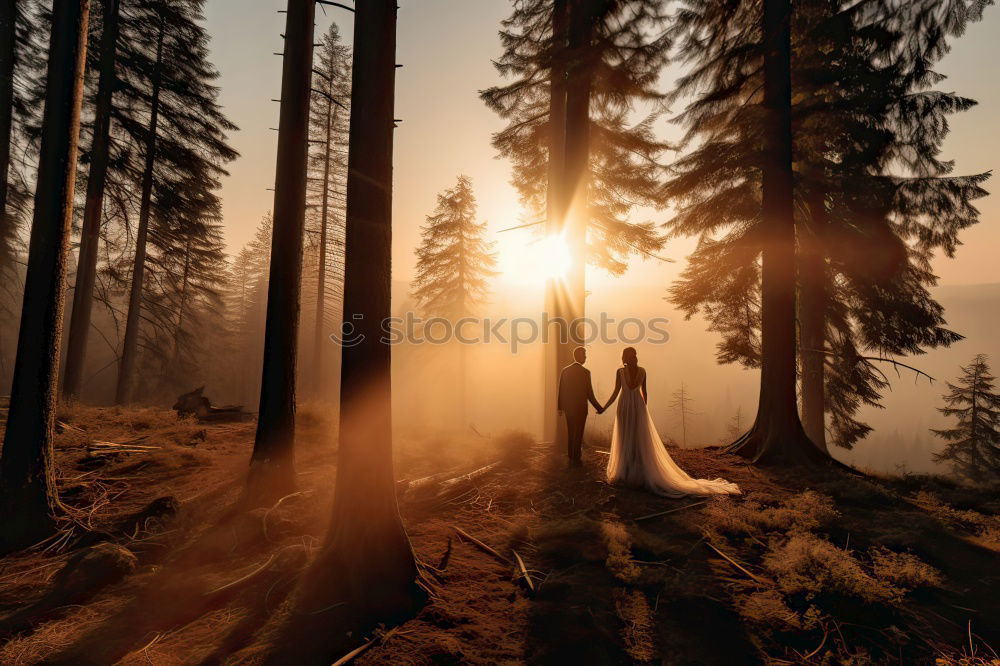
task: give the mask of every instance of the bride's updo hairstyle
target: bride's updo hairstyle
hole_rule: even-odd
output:
[[[622,357],[623,366],[633,368],[637,367],[638,362],[636,349],[633,347],[628,347],[623,350]]]

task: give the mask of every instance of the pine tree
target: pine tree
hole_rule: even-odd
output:
[[[261,386],[257,426],[245,499],[252,503],[263,503],[287,493],[295,486],[294,453],[298,340],[307,181],[308,136],[313,62],[315,3],[311,0],[289,0],[286,13],[275,187]]]
[[[227,327],[233,332],[234,346],[237,353],[236,361],[237,375],[237,400],[244,404],[254,404],[259,400],[261,376],[258,370],[261,366],[263,351],[263,336],[266,314],[266,304],[270,258],[270,240],[272,232],[272,220],[270,214],[263,217],[253,237],[232,260],[228,273],[226,299]]]
[[[309,159],[309,179],[306,246],[307,250],[303,272],[304,307],[312,316],[311,358],[309,383],[314,396],[328,397],[328,358],[329,335],[339,317],[339,310],[342,305],[344,229],[347,141],[350,113],[350,49],[342,43],[338,27],[334,22],[320,41],[315,58],[313,90],[315,95],[310,117],[311,148]]]
[[[493,137],[494,147],[514,164],[513,182],[526,206],[540,220],[527,223],[568,244],[570,263],[566,276],[547,285],[545,309],[555,321],[574,322],[585,316],[585,269],[587,262],[616,275],[625,272],[629,255],[652,256],[665,242],[651,222],[633,222],[631,214],[638,206],[663,207],[659,183],[664,172],[659,158],[668,146],[656,138],[652,126],[663,110],[663,96],[655,87],[667,60],[670,43],[663,32],[667,17],[662,3],[655,0],[519,0],[500,33],[504,54],[494,63],[499,73],[512,81],[481,92],[482,100],[508,122],[508,126]],[[546,437],[555,436],[555,389],[559,369],[572,361],[572,348],[583,341],[580,325],[558,329],[545,350]],[[639,122],[631,122],[634,113],[647,113]]]
[[[491,252],[492,244],[484,239],[486,223],[476,221],[476,204],[470,178],[460,175],[455,186],[438,195],[436,208],[433,214],[427,217],[427,224],[422,230],[422,241],[416,252],[417,259],[416,272],[412,285],[413,296],[427,315],[455,320],[468,315],[487,298],[488,290],[488,279],[494,275],[495,254]]]
[[[141,148],[118,155],[121,176],[108,184],[116,189],[138,189],[139,197],[131,271],[119,269],[117,273],[128,286],[128,306],[116,394],[116,403],[131,401],[143,330],[141,326],[147,281],[161,280],[149,258],[172,248],[171,234],[166,232],[178,220],[190,220],[199,215],[212,216],[218,205],[216,192],[225,173],[224,164],[238,156],[226,141],[226,133],[237,129],[224,117],[217,102],[218,90],[213,84],[219,73],[209,63],[209,38],[203,27],[203,0],[141,0],[122,8],[119,77],[120,101],[114,105],[113,118],[120,132]]]
[[[27,130],[29,125],[37,122],[38,110],[43,107],[44,46],[35,35],[42,32],[38,0],[1,0],[0,5],[0,320],[15,319],[20,294],[21,276],[17,268],[17,258],[23,251],[18,234],[31,211],[31,191],[27,183],[37,155],[37,145],[30,144]],[[28,159],[17,159],[17,155],[26,155]]]
[[[45,88],[45,100],[34,210],[19,338],[9,412],[0,459],[0,515],[4,526],[0,533],[0,552],[8,552],[31,545],[50,534],[55,528],[60,509],[54,478],[53,445],[63,305],[72,217],[79,126],[90,0],[68,0],[54,4]]]
[[[476,221],[476,204],[470,179],[460,175],[455,186],[438,195],[437,206],[433,214],[427,217],[427,224],[422,230],[422,241],[416,252],[417,257],[416,274],[412,283],[412,293],[418,304],[428,317],[443,317],[454,323],[469,315],[488,298],[488,279],[494,275],[495,254],[491,252],[492,244],[483,239],[487,225]],[[456,339],[458,358],[458,380],[455,387],[463,413],[467,399],[466,382],[467,348]]]
[[[659,159],[668,146],[656,139],[651,126],[664,109],[656,84],[667,61],[669,42],[662,32],[667,18],[661,3],[652,0],[565,2],[558,0],[518,0],[500,35],[505,53],[494,63],[499,73],[511,82],[482,91],[482,100],[510,124],[494,136],[493,143],[499,154],[513,161],[513,181],[528,209],[543,219],[554,197],[565,197],[565,192],[550,192],[549,167],[552,159],[563,160],[563,155],[552,156],[551,141],[558,139],[559,128],[565,132],[565,118],[552,118],[550,107],[566,112],[565,101],[552,97],[553,83],[565,89],[569,69],[579,64],[588,78],[578,83],[590,89],[584,111],[589,111],[585,157],[587,186],[586,221],[588,262],[618,276],[625,271],[629,255],[651,256],[664,244],[652,223],[631,223],[629,214],[640,206],[660,207],[665,203],[658,186],[663,170]],[[570,53],[569,36],[572,11],[579,8],[578,28],[590,28],[591,34]],[[628,122],[632,113],[644,109],[649,112],[637,123]],[[553,38],[553,20],[564,29]],[[568,7],[571,15],[559,18]]]
[[[680,388],[673,393],[673,399],[669,406],[676,409],[681,422],[682,436],[682,447],[687,447],[687,421],[690,416],[694,414],[690,407],[692,401],[684,383],[682,382]]]
[[[957,384],[948,383],[949,392],[943,396],[946,406],[938,410],[945,416],[956,417],[957,423],[953,429],[932,429],[932,433],[946,441],[944,450],[934,456],[936,462],[949,463],[955,473],[967,479],[978,482],[1000,482],[1000,394],[996,393],[995,378],[992,374],[985,355],[980,354],[975,357],[969,365],[961,368],[962,375]]]
[[[418,591],[416,584],[417,570],[413,553],[398,511],[392,460],[392,438],[390,350],[382,331],[383,322],[390,316],[393,120],[396,55],[396,0],[367,0],[357,5],[354,25],[351,116],[346,225],[344,319],[357,323],[356,330],[365,337],[355,345],[342,348],[339,445],[334,503],[330,527],[314,567],[314,579],[305,600],[314,608],[325,609],[317,619],[327,624],[332,617],[367,628],[411,611]]]
[[[883,359],[948,345],[962,337],[946,328],[941,306],[930,296],[929,288],[937,282],[928,261],[935,250],[952,256],[960,231],[979,219],[972,202],[986,193],[980,185],[989,175],[953,176],[952,165],[938,159],[948,126],[947,115],[970,108],[974,101],[931,88],[943,78],[928,69],[948,48],[945,37],[961,33],[968,21],[977,20],[983,8],[975,3],[892,3],[857,18],[839,2],[825,2],[800,10],[798,33],[805,35],[797,49],[799,90],[806,91],[799,105],[801,117],[797,151],[802,170],[801,187],[804,204],[799,237],[799,312],[804,424],[816,443],[825,449],[824,405],[829,414],[832,442],[848,448],[872,430],[854,417],[861,404],[876,405],[888,382],[875,364]]]
[[[91,316],[97,272],[98,250],[110,158],[110,138],[113,95],[117,79],[116,75],[120,13],[120,0],[102,0],[99,48],[90,50],[92,60],[96,49],[99,75],[98,87],[94,104],[95,109],[84,212],[81,232],[63,383],[63,398],[77,399],[82,385],[87,343],[91,326]]]
[[[205,198],[193,205],[191,199],[173,206],[171,219],[157,221],[150,233],[150,244],[154,250],[147,260],[151,278],[143,294],[146,325],[143,334],[143,356],[140,375],[157,378],[155,385],[147,387],[146,395],[169,399],[198,385],[203,384],[220,338],[213,332],[218,326],[223,307],[222,295],[225,260],[220,201],[213,193],[206,193]],[[196,192],[202,184],[192,183],[189,189]]]
[[[14,251],[12,246],[17,233],[14,215],[8,213],[10,164],[13,150],[14,127],[15,83],[18,50],[17,33],[22,11],[17,0],[1,0],[0,5],[0,276],[9,279],[11,275]]]
[[[861,404],[876,404],[888,381],[876,365],[882,358],[948,344],[959,337],[943,327],[942,310],[927,290],[935,281],[928,262],[933,249],[954,250],[958,231],[976,221],[971,201],[982,194],[982,176],[950,177],[947,164],[937,161],[947,113],[968,107],[968,100],[925,89],[939,79],[925,71],[928,49],[915,56],[919,35],[939,34],[940,20],[932,27],[915,19],[912,6],[853,9],[845,2],[797,3],[793,23],[793,128],[796,175],[796,281],[798,289],[798,344],[802,376],[803,414],[809,435],[825,450],[822,411],[826,407],[835,444],[848,446],[871,430],[853,417]],[[747,0],[729,9],[718,3],[688,2],[677,29],[681,51],[695,67],[679,81],[675,96],[705,90],[680,116],[699,145],[676,163],[665,192],[682,204],[670,225],[671,233],[702,237],[681,279],[671,290],[674,301],[690,314],[704,308],[712,329],[722,333],[719,360],[759,367],[760,211],[760,145],[758,139],[761,57],[756,32],[741,29],[761,10],[759,2]]]

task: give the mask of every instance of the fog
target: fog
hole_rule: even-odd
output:
[[[525,343],[513,351],[509,340],[466,346],[466,395],[463,401],[459,355],[455,346],[405,343],[393,347],[394,413],[397,429],[464,431],[486,435],[517,428],[542,437],[542,345]],[[759,381],[757,371],[716,363],[717,335],[707,332],[706,322],[697,316],[688,321],[664,299],[665,288],[603,287],[588,297],[588,318],[598,320],[602,313],[613,320],[668,318],[669,341],[661,344],[635,343],[641,365],[647,369],[650,410],[662,436],[682,445],[681,415],[674,396],[683,383],[690,402],[686,423],[687,447],[723,444],[731,438],[737,415],[744,429],[753,421]],[[832,447],[835,457],[861,468],[886,473],[948,471],[931,460],[941,443],[928,429],[948,423],[937,411],[947,386],[976,353],[983,353],[1000,360],[995,330],[1000,321],[1000,284],[942,287],[934,293],[945,307],[949,326],[967,337],[952,347],[901,360],[935,378],[933,382],[906,369],[895,370],[890,363],[878,364],[892,383],[883,400],[884,409],[866,408],[859,415],[876,430],[851,451]],[[612,392],[622,349],[630,343],[596,340],[588,345],[588,363],[598,400],[604,402]],[[492,318],[540,317],[540,293],[508,287],[498,291],[479,315]],[[610,432],[614,408],[602,415],[590,414],[588,433]],[[397,285],[394,313],[401,317],[410,307],[404,285]],[[477,329],[470,324],[465,335],[472,336]],[[522,324],[522,338],[531,328]]]

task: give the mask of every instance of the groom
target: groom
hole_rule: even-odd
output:
[[[558,410],[566,417],[568,436],[568,455],[571,466],[581,466],[581,448],[584,429],[588,414],[588,401],[592,404],[599,415],[604,411],[594,395],[591,379],[591,373],[582,365],[586,360],[586,351],[584,347],[575,347],[573,354],[575,362],[562,370],[559,378],[558,389]]]

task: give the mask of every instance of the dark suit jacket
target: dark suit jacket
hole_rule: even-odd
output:
[[[587,413],[587,406],[588,400],[596,409],[600,406],[593,392],[590,371],[579,363],[573,363],[562,370],[560,375],[558,389],[558,409],[564,412],[569,417],[585,417]]]

